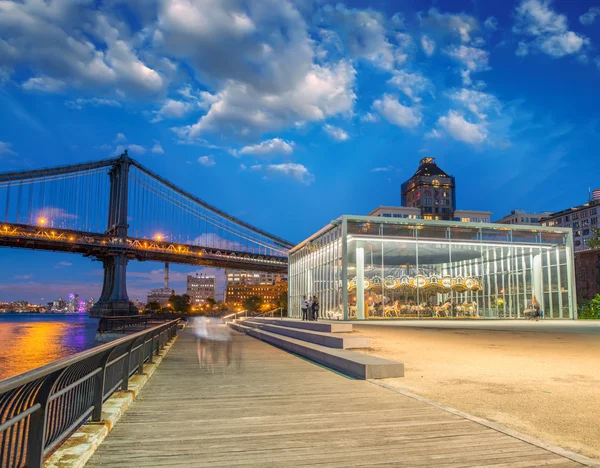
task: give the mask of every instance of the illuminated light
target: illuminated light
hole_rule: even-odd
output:
[[[38,219],[38,224],[43,225],[45,225],[47,223],[47,219],[42,217]]]
[[[160,234],[156,234],[155,237],[156,240],[161,241],[163,238],[164,237]]]
[[[74,239],[73,235],[72,237],[71,235],[69,238],[70,241],[73,241]]]

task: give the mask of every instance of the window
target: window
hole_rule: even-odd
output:
[[[589,220],[587,219],[583,219],[581,222],[581,226],[583,227],[588,225],[589,224]]]
[[[575,229],[576,229],[580,227],[580,223],[578,222],[574,222],[572,226],[574,230]]]
[[[538,218],[536,218],[532,217],[531,220],[532,223],[538,222]]]
[[[426,205],[431,205],[432,203],[432,199],[429,197],[425,197],[423,201],[423,204]]]
[[[579,213],[573,213],[572,215],[572,219],[575,220],[575,219],[579,219]]]
[[[383,217],[392,217],[392,214],[390,213],[383,213]]]
[[[524,223],[524,218],[523,217],[519,218],[521,219],[521,223]]]
[[[590,230],[588,229],[584,229],[583,232],[583,236],[588,236],[590,234]]]
[[[581,231],[579,230],[575,230],[574,232],[574,236],[576,237],[580,237],[581,235]]]
[[[590,224],[594,226],[598,224],[598,219],[597,217],[593,217],[592,219],[591,217]]]
[[[448,196],[448,192],[444,191],[442,195],[444,196],[442,197],[447,197]]]
[[[441,200],[442,202],[442,206],[449,206],[450,204],[450,200],[448,199],[443,199]]]
[[[564,217],[564,222],[566,222],[564,223],[569,222],[570,218],[568,215]]]
[[[576,240],[574,243],[575,247],[581,246],[581,242],[580,240]]]
[[[597,214],[597,209],[596,207],[591,209],[590,210],[590,214]]]

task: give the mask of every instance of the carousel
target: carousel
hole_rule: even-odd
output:
[[[462,318],[479,317],[478,308],[475,298],[475,293],[483,290],[482,281],[477,277],[427,275],[419,274],[414,276],[403,275],[399,277],[392,276],[364,278],[365,300],[365,312],[369,318],[417,318],[426,317],[443,318],[447,317]],[[356,318],[357,313],[356,298],[356,276],[350,280],[348,285],[349,299],[349,318]]]

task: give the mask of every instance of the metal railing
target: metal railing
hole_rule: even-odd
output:
[[[96,423],[101,420],[103,403],[117,390],[127,390],[130,377],[137,373],[142,374],[144,362],[152,362],[152,358],[176,335],[179,320],[174,320],[90,349],[4,381],[0,382],[0,467],[5,468],[27,467],[32,468],[41,467],[44,459],[89,418]]]

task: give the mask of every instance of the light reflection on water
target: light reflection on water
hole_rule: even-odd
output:
[[[0,380],[17,375],[100,344],[94,340],[98,323],[98,319],[92,319],[82,314],[0,314]]]

